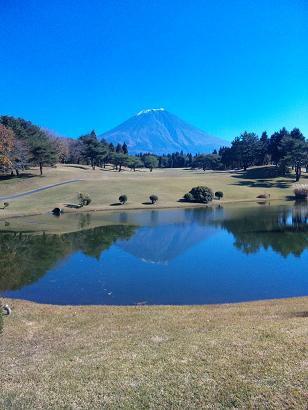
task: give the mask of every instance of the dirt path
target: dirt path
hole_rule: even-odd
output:
[[[55,187],[72,183],[82,181],[82,179],[72,179],[74,180],[69,180],[54,184],[48,185],[44,187],[39,188],[29,191],[15,194],[6,196],[0,196],[0,200],[10,200],[30,195]]]

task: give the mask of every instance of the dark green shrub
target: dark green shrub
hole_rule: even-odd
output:
[[[194,198],[192,194],[190,193],[186,193],[183,198],[188,202],[194,202]]]
[[[158,196],[153,194],[149,196],[149,198],[153,205],[154,204],[158,201]]]
[[[92,200],[91,199],[89,195],[90,194],[80,192],[78,193],[79,205],[82,206],[86,206],[90,204]]]
[[[190,192],[189,193],[184,195],[184,199],[187,201],[192,202],[203,203],[207,203],[213,200],[214,196],[212,190],[209,188],[205,186],[198,186],[193,188],[192,188]]]
[[[119,201],[122,205],[126,203],[128,199],[126,195],[124,194],[123,194],[119,196]]]
[[[220,200],[222,197],[223,199],[223,195],[224,195],[222,191],[218,191],[216,192],[215,193],[215,197]]]
[[[59,216],[63,213],[63,209],[58,207],[56,207],[50,212],[55,216]]]

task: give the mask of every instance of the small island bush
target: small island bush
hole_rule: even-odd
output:
[[[123,194],[119,196],[119,202],[123,205],[127,202],[128,198],[127,199],[127,195]]]
[[[210,202],[213,200],[214,196],[213,192],[209,187],[205,186],[199,186],[192,188],[188,193],[184,195],[184,199],[189,202],[206,203]]]
[[[298,184],[294,186],[294,194],[296,199],[307,199],[308,195],[308,184]]]
[[[149,198],[152,204],[155,204],[158,200],[158,196],[153,194],[149,196]]]
[[[219,201],[222,197],[223,198],[224,195],[222,191],[219,191],[215,192],[215,196]]]
[[[9,206],[9,203],[8,202],[4,202],[2,207],[0,208],[4,210],[5,209]]]

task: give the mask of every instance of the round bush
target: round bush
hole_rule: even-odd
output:
[[[215,193],[215,197],[219,199],[219,201],[222,197],[223,199],[223,192],[222,191],[218,191],[216,192]]]
[[[127,199],[127,195],[123,194],[119,196],[119,201],[122,205],[126,203],[128,198]]]
[[[203,203],[207,203],[213,200],[214,196],[214,195],[211,189],[206,186],[198,186],[193,188],[191,188],[193,189],[188,193],[192,195],[188,197],[190,198],[192,197],[194,202]],[[188,199],[187,194],[183,197],[187,200],[191,201],[192,200]]]
[[[152,203],[153,204],[157,202],[158,200],[158,196],[153,194],[149,196],[149,198]]]
[[[61,208],[58,207],[54,208],[51,212],[52,214],[56,216],[60,216],[63,212],[63,210]]]

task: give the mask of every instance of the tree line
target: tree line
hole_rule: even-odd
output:
[[[157,156],[146,154],[135,156],[129,155],[126,143],[114,145],[103,139],[99,141],[94,131],[81,136],[77,139],[60,137],[49,131],[41,128],[24,119],[7,116],[0,116],[0,171],[17,175],[31,165],[38,165],[42,176],[44,166],[54,166],[57,162],[64,163],[85,164],[90,165],[94,170],[96,166],[105,168],[107,164],[112,164],[115,170],[121,171],[124,165],[135,171],[137,168],[146,167],[151,171],[159,165]]]
[[[0,116],[0,169],[5,172],[9,171],[12,172],[14,171],[18,177],[20,171],[25,169],[30,164],[39,165],[41,174],[43,173],[43,166],[46,164],[51,165],[57,162],[56,150],[47,133],[37,126],[28,121],[7,116]]]
[[[233,140],[230,147],[221,147],[217,153],[216,149],[212,154],[201,154],[193,157],[192,164],[192,168],[197,168],[217,170],[246,169],[252,166],[269,165],[275,165],[280,175],[286,175],[290,167],[295,171],[296,181],[299,181],[303,166],[308,170],[308,142],[300,130],[295,128],[289,132],[285,127],[274,133],[269,137],[266,131],[259,137],[256,133],[245,132]]]
[[[250,133],[246,132],[232,141],[231,147],[224,147],[220,149],[218,154],[223,164],[228,168],[239,167],[245,170],[249,167],[255,165],[265,165],[272,164],[278,166],[283,176],[291,166],[295,171],[297,181],[300,179],[302,167],[308,168],[308,143],[300,130],[296,128],[289,132],[285,127],[279,131],[274,133],[269,138],[266,132],[263,132],[260,138],[254,133]]]
[[[251,166],[272,164],[276,166],[281,175],[285,175],[291,166],[295,171],[296,181],[300,180],[302,168],[308,169],[308,143],[300,130],[295,128],[289,132],[285,127],[269,136],[266,131],[260,136],[251,132],[245,132],[233,140],[230,147],[221,147],[218,151],[214,150],[211,154],[196,154],[177,152],[164,155],[156,155],[149,153],[142,153],[135,155],[130,155],[126,143],[114,145],[103,139],[99,141],[94,130],[75,139],[60,137],[23,119],[6,116],[0,116],[0,170],[18,175],[20,171],[25,169],[30,165],[38,165],[42,174],[44,165],[53,165],[58,162],[90,165],[94,170],[96,166],[105,168],[107,164],[111,164],[115,170],[121,171],[124,166],[134,171],[138,168],[146,167],[151,171],[155,168],[198,168],[215,170],[246,169]]]

